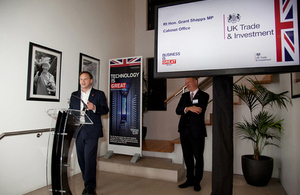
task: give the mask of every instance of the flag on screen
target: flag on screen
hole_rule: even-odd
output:
[[[294,9],[298,7],[295,5],[296,1],[286,0],[274,0],[275,17],[275,21],[276,41],[276,52],[277,62],[283,62],[294,61],[295,55],[295,49],[294,28]]]

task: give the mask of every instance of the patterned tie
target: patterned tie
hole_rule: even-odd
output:
[[[190,95],[191,101],[193,100],[193,93],[192,91]]]

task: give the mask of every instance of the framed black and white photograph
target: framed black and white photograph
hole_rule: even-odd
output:
[[[80,59],[79,70],[79,74],[82,71],[86,71],[90,72],[93,76],[93,83],[92,87],[96,89],[99,89],[99,78],[100,64],[100,60],[96,58],[86,55],[82,53],[80,53]],[[79,88],[80,90],[80,86],[79,84]]]
[[[296,98],[300,97],[300,72],[294,72],[296,73],[291,73],[291,90],[292,98]]]
[[[60,83],[62,52],[43,46],[30,42],[29,47],[29,56],[28,69],[27,92],[27,100],[53,101],[60,101]]]

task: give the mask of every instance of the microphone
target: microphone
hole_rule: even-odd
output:
[[[88,108],[84,101],[80,98],[72,94],[72,96],[78,99],[83,103],[84,107],[83,111],[88,110]]]

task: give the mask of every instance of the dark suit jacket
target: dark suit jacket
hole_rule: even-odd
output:
[[[103,137],[103,132],[102,128],[101,115],[104,115],[108,113],[109,109],[107,105],[107,100],[103,91],[97,90],[93,88],[92,87],[88,100],[95,105],[96,109],[95,113],[92,111],[86,111],[87,114],[94,124],[92,125],[84,125],[84,126],[81,130],[85,131],[85,135],[84,133],[85,138],[89,139],[93,139],[101,137]],[[80,101],[77,97],[81,98],[81,90],[80,90],[73,92],[70,99],[70,103],[69,108],[72,109],[80,110]]]
[[[181,115],[181,116],[178,127],[178,131],[181,132],[185,130],[189,129],[194,137],[198,138],[201,137],[205,137],[207,136],[205,123],[204,119],[205,117],[205,112],[207,107],[209,96],[206,92],[204,92],[199,89],[193,99],[194,103],[190,100],[190,92],[187,92],[183,94],[177,106],[176,110],[176,114]],[[194,113],[189,111],[185,115],[184,110],[187,107],[191,106],[194,105],[202,108],[202,112],[199,114]]]

